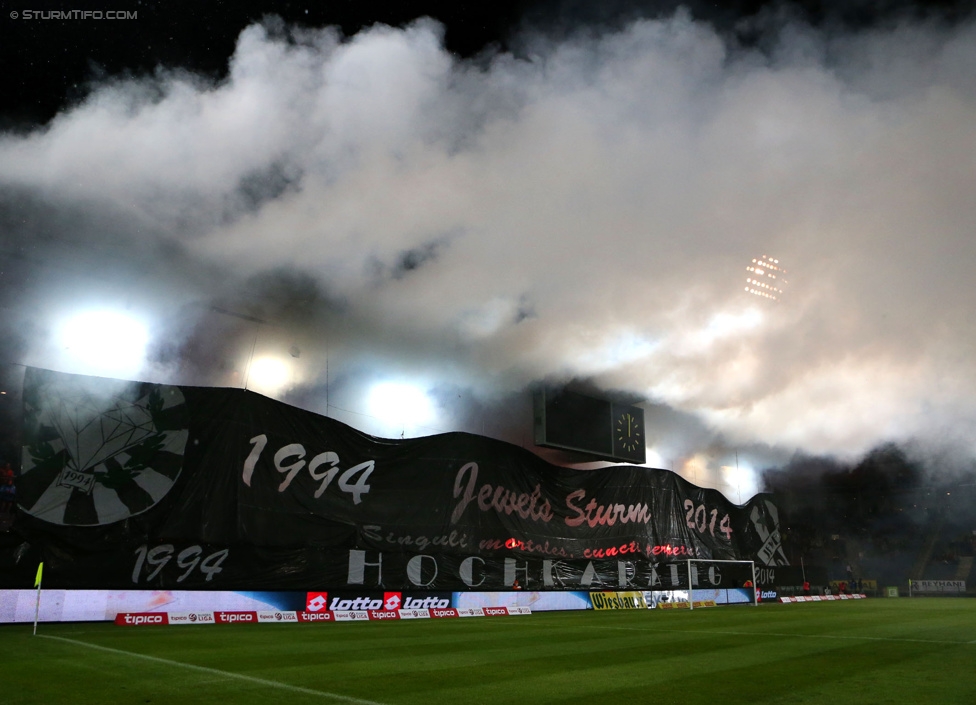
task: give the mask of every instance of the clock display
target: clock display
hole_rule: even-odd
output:
[[[635,416],[628,412],[625,412],[618,417],[615,432],[617,442],[628,451],[632,452],[641,446],[643,441],[641,435],[641,429],[642,425]]]
[[[646,460],[646,432],[644,426],[644,410],[636,405],[617,403],[567,390],[554,391],[542,389],[534,398],[534,420],[535,442],[541,446],[580,452],[609,460],[643,464]]]
[[[627,461],[643,463],[646,457],[645,448],[645,435],[643,410],[637,407],[629,406],[615,405],[613,416],[612,434],[614,457]]]

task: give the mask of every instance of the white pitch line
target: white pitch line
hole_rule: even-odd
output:
[[[932,644],[959,645],[976,644],[976,641],[963,641],[933,640],[906,638],[834,635],[798,634],[759,632],[706,630],[647,629],[643,629],[631,627],[621,627],[599,626],[594,625],[590,628],[599,629],[692,634],[716,634],[744,636],[800,638],[877,641],[923,643]]]
[[[107,647],[67,638],[40,634],[41,637],[73,644],[93,649],[146,660],[167,665],[193,670],[232,679],[240,680],[265,686],[322,697],[345,703],[350,703],[354,705],[384,705],[383,703],[302,687],[280,682],[181,662],[143,654]]]

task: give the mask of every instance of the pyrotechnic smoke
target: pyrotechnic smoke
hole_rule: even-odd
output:
[[[444,50],[438,24],[421,20],[404,29],[377,26],[345,40],[331,30],[293,30],[272,22],[242,32],[225,80],[216,83],[175,71],[106,83],[41,129],[0,138],[0,189],[5,215],[5,270],[21,272],[23,288],[3,312],[5,334],[23,341],[16,362],[60,367],[53,319],[81,301],[117,304],[149,321],[154,338],[143,376],[175,383],[242,384],[260,355],[283,354],[290,366],[275,392],[322,411],[342,406],[355,425],[365,380],[411,378],[441,401],[446,415],[425,431],[478,426],[528,385],[579,378],[605,390],[623,391],[659,410],[660,461],[680,466],[703,452],[713,472],[739,447],[779,460],[795,451],[853,456],[885,441],[912,439],[971,457],[976,394],[973,264],[976,259],[976,202],[971,193],[976,151],[976,24],[909,23],[861,32],[827,32],[789,21],[757,48],[744,47],[681,11],[668,19],[635,21],[611,31],[525,37],[520,56],[502,52],[463,62]],[[765,253],[789,270],[790,285],[779,301],[763,300],[744,291],[747,264]]]

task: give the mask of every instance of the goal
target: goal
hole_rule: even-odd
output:
[[[694,609],[694,594],[696,590],[710,589],[748,588],[749,603],[758,607],[758,594],[756,580],[755,562],[739,560],[699,559],[689,559],[686,561],[690,608]]]

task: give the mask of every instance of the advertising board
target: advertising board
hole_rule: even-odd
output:
[[[188,625],[211,624],[215,624],[215,618],[213,612],[170,612],[168,615],[168,621],[169,625]]]
[[[648,609],[643,592],[631,591],[606,591],[602,592],[591,592],[589,595],[594,610],[619,610]]]
[[[125,626],[157,626],[168,625],[168,618],[166,613],[118,613],[114,620],[116,625]]]
[[[964,580],[914,580],[909,582],[912,593],[956,594],[961,594],[966,592],[966,584]]]

